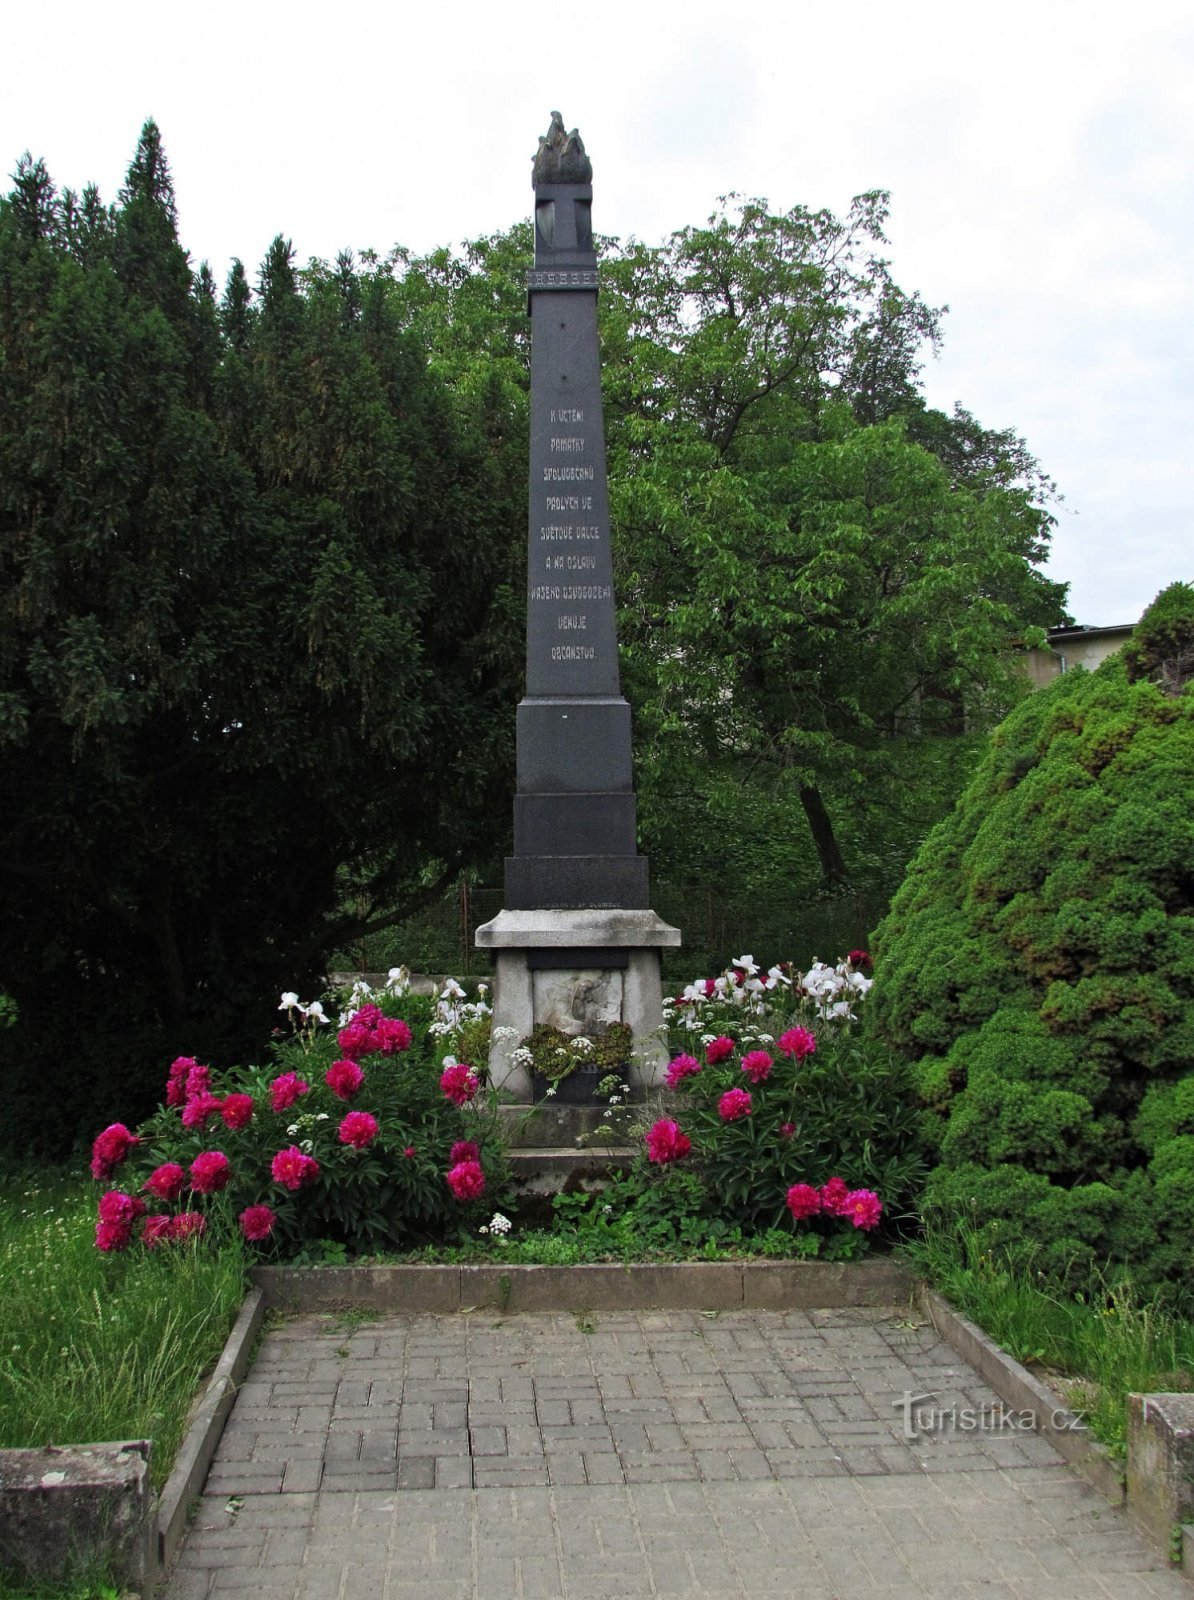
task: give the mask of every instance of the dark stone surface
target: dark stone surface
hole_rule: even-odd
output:
[[[602,699],[593,697],[577,698],[524,699],[517,709],[517,781],[519,792],[632,792],[632,773],[630,761],[631,724],[630,707],[619,695]]]
[[[563,793],[525,794],[515,796],[514,831],[514,855],[634,855],[636,835],[635,802],[632,794],[591,792],[582,794]]]
[[[593,959],[594,952],[592,947],[573,946],[537,949],[528,949],[526,953],[527,968],[531,971],[570,971],[574,969],[584,969]],[[629,949],[603,946],[600,950],[601,970],[626,970],[629,966]]]
[[[649,908],[648,865],[646,857],[634,856],[530,856],[505,858],[505,902],[508,910]]]
[[[647,862],[636,854],[636,821],[632,779],[630,710],[620,692],[596,320],[598,281],[592,230],[591,165],[575,130],[569,135],[555,112],[535,161],[535,268],[527,275],[532,337],[526,696],[518,708],[514,855],[506,863],[506,904],[509,909],[647,908]]]

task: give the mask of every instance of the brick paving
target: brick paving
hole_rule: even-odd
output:
[[[356,1600],[618,1600],[650,1596],[720,1600],[986,1597],[990,1600],[1139,1600],[1192,1594],[1128,1521],[1070,1471],[1045,1441],[1002,1414],[997,1398],[928,1326],[897,1310],[640,1312],[501,1316],[493,1312],[369,1320],[298,1316],[271,1330],[240,1392],[165,1600],[202,1600],[252,1588],[260,1600]],[[908,1425],[907,1394],[926,1397]]]

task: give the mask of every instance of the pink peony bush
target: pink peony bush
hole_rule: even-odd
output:
[[[136,1132],[116,1122],[97,1135],[92,1152],[91,1173],[106,1189],[97,1206],[96,1245],[103,1252],[174,1247],[201,1240],[209,1229],[240,1236],[250,1247],[280,1257],[319,1253],[331,1246],[363,1253],[452,1239],[475,1231],[474,1203],[503,1197],[507,1176],[493,1105],[483,1091],[483,1071],[448,1054],[455,1035],[445,1007],[458,1012],[459,987],[430,998],[414,996],[396,982],[377,994],[358,986],[334,1003],[302,1005],[294,995],[282,996],[291,1031],[279,1030],[267,1065],[222,1074],[191,1056],[179,1056],[167,1069],[161,1109]]]
[[[833,967],[817,962],[804,974],[782,965],[764,971],[749,955],[740,958],[719,978],[697,980],[664,1005],[672,1057],[664,1075],[669,1113],[647,1130],[638,1182],[656,1212],[683,1211],[690,1236],[699,1237],[701,1218],[715,1240],[733,1229],[757,1234],[772,1229],[794,1232],[800,1253],[855,1256],[886,1219],[911,1211],[921,1177],[914,1104],[904,1068],[881,1047],[866,1039],[859,1021],[871,983],[869,955],[857,950]]]

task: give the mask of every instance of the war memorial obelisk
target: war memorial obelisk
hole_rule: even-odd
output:
[[[526,279],[532,336],[526,693],[516,711],[517,787],[514,802],[514,853],[505,864],[505,909],[476,932],[476,945],[495,952],[494,1046],[489,1064],[494,1084],[515,1099],[531,1099],[531,1076],[510,1063],[511,1051],[536,1023],[548,1022],[575,1036],[621,1020],[634,1029],[638,1087],[650,1088],[662,1075],[660,949],[680,944],[680,934],[649,910],[648,862],[637,852],[630,709],[620,692],[597,333],[598,270],[591,223],[592,169],[580,138],[554,114],[533,164],[535,262]]]

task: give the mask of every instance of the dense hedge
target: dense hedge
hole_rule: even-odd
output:
[[[1194,590],[1174,584],[1144,616],[1126,664],[1114,658],[1093,673],[1072,672],[1022,704],[996,732],[989,751],[954,812],[928,837],[879,932],[872,1023],[912,1059],[932,1169],[926,1196],[927,1218],[976,1226],[990,1243],[1030,1243],[1043,1270],[1072,1276],[1094,1265],[1127,1263],[1140,1281],[1194,1288],[1194,911],[1194,699],[1173,643],[1188,640]]]

